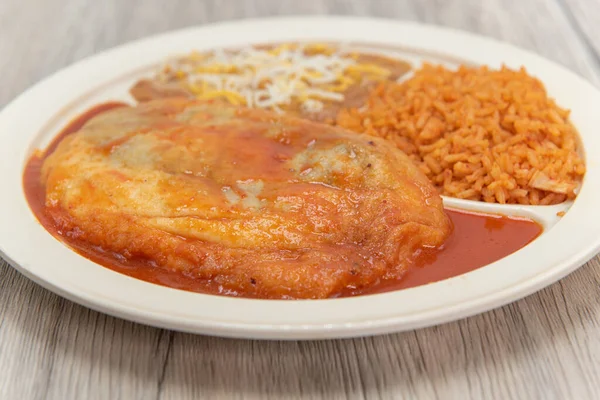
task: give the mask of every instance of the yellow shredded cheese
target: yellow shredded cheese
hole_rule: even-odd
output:
[[[234,73],[237,71],[237,67],[235,65],[217,64],[214,64],[210,65],[203,65],[196,68],[195,71],[197,73]]]
[[[344,92],[353,85],[359,83],[363,75],[378,77],[384,77],[390,74],[388,70],[373,64],[359,63],[359,55],[355,53],[349,54],[326,44],[318,43],[304,45],[285,43],[272,48],[246,48],[236,51],[217,50],[205,53],[194,52],[190,55],[178,58],[167,64],[159,74],[159,78],[166,81],[173,80],[182,81],[199,98],[204,99],[223,98],[235,105],[242,105],[279,110],[283,106],[291,104],[294,100],[300,102],[303,109],[315,112],[323,108],[323,102],[340,102],[344,100]]]
[[[388,75],[390,71],[382,67],[372,64],[355,64],[357,65],[352,65],[348,67],[348,71],[351,72],[357,72],[370,73],[376,75]]]

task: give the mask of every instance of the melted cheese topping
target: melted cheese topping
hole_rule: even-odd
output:
[[[386,79],[390,71],[380,66],[368,63],[361,63],[358,55],[323,44],[300,45],[296,44],[284,44],[273,48],[245,48],[236,52],[220,50],[204,53],[195,52],[168,62],[159,73],[159,78],[165,81],[180,81],[200,99],[222,98],[233,104],[281,111],[280,107],[288,105],[295,101],[299,102],[303,110],[310,112],[318,112],[322,110],[325,102],[344,102],[344,93],[350,86],[360,83],[364,76],[377,80]]]

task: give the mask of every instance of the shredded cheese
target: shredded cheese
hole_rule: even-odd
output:
[[[322,110],[325,102],[343,102],[344,92],[354,84],[360,83],[361,74],[384,78],[389,75],[389,71],[377,65],[358,62],[357,54],[351,54],[324,44],[317,43],[308,45],[290,44],[283,44],[273,48],[260,48],[248,47],[235,52],[220,50],[204,53],[195,52],[168,62],[159,73],[159,78],[166,81],[174,80],[181,81],[200,99],[223,98],[235,105],[265,108],[279,111],[294,102],[299,102],[302,109],[309,112],[317,112]]]

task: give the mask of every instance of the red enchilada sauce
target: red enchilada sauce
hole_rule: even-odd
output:
[[[420,264],[411,266],[401,279],[382,282],[365,290],[345,292],[341,296],[346,296],[378,293],[418,286],[454,277],[482,267],[511,254],[533,241],[542,231],[541,226],[531,220],[446,209],[454,225],[454,230],[441,250],[433,252]],[[109,253],[87,243],[63,236],[45,212],[45,189],[40,180],[40,173],[45,157],[53,152],[64,137],[79,130],[89,119],[103,112],[127,105],[115,102],[101,104],[87,111],[74,120],[54,139],[45,152],[35,152],[25,167],[23,179],[25,195],[32,210],[40,222],[53,236],[58,237],[76,251],[87,258],[110,269],[135,278],[154,283],[184,290],[207,293],[218,293],[218,288],[206,282],[178,272],[155,267],[147,260],[126,260],[121,256]]]

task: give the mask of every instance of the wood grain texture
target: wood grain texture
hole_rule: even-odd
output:
[[[235,398],[468,399],[600,399],[600,260],[596,259],[553,286],[508,306],[458,322],[400,334],[352,340],[305,342],[264,342],[223,339],[176,333],[144,326],[109,317],[71,303],[35,285],[0,260],[0,399],[158,399]],[[597,23],[600,12],[600,2],[583,0],[453,0],[401,1],[369,0],[209,0],[145,1],[39,0],[25,8],[20,0],[0,1],[0,108],[36,81],[73,62],[105,48],[154,33],[221,20],[281,14],[339,14],[368,15],[438,24],[476,32],[516,44],[563,64],[596,84],[600,83],[600,32]]]

